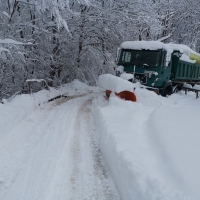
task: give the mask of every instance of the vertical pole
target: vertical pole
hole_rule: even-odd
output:
[[[31,93],[30,82],[28,82],[28,89],[30,95]]]
[[[196,91],[196,100],[199,96],[198,95],[198,91]]]

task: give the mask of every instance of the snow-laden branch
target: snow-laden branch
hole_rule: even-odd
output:
[[[26,82],[47,82],[43,79],[27,79]]]
[[[1,47],[0,48],[0,53],[3,52],[10,52],[8,49]]]
[[[2,14],[3,14],[9,18],[10,20],[10,15],[5,11],[3,11]]]
[[[21,0],[17,0],[17,2],[24,3],[26,4],[35,6],[35,3],[28,2]]]
[[[12,39],[7,38],[5,39],[0,39],[0,44],[8,44],[21,45],[33,45],[31,42],[25,43],[17,41]]]
[[[163,41],[171,37],[172,36],[171,32],[170,34],[157,40],[158,41],[162,42]]]

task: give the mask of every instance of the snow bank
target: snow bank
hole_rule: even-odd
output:
[[[134,84],[126,80],[123,80],[122,78],[115,76],[114,76],[110,74],[106,74],[99,76],[97,84],[99,87],[119,93],[119,92],[127,90],[125,91],[128,91],[133,92],[134,86]]]
[[[143,200],[155,199],[170,200],[179,200],[200,199],[200,193],[198,187],[200,183],[200,175],[198,171],[200,167],[200,162],[198,158],[200,151],[198,143],[200,139],[199,132],[198,121],[200,117],[199,111],[200,100],[196,100],[193,95],[185,95],[181,93],[173,95],[169,98],[164,98],[144,89],[137,88],[135,91],[138,98],[138,103],[133,104],[122,100],[116,97],[111,97],[108,102],[102,97],[93,100],[93,111],[98,131],[99,144],[104,158],[111,172],[119,192],[121,199],[130,200],[134,199]]]
[[[50,90],[43,90],[33,94],[29,95],[28,94],[18,95],[14,98],[15,97],[12,97],[8,99],[3,99],[4,104],[0,104],[0,137],[3,137],[4,134],[14,128],[18,123],[24,119],[33,112],[33,110],[37,108],[42,104],[48,102],[48,100],[60,95],[65,95],[69,96],[79,94],[86,93],[94,91],[101,91],[101,89],[99,88],[94,87],[90,87],[83,83],[77,80],[75,80],[70,83],[63,85],[63,86],[56,89],[54,88],[50,88]]]

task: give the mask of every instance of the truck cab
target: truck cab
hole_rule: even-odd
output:
[[[124,72],[126,73],[130,73],[134,74],[134,82],[139,81],[143,85],[150,89],[153,88],[157,88],[162,94],[164,92],[165,88],[171,85],[171,81],[172,76],[171,71],[172,67],[176,65],[179,60],[180,56],[181,55],[179,51],[174,52],[172,49],[160,42],[150,41],[133,41],[129,42],[124,42],[121,46],[118,51],[117,63],[118,67],[117,69],[123,68],[123,72],[116,69],[116,76],[120,76],[120,74]]]

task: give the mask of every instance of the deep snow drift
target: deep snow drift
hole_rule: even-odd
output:
[[[103,96],[93,100],[93,110],[98,130],[98,135],[102,152],[108,166],[114,178],[115,183],[122,199],[139,199],[143,200],[156,199],[182,200],[185,199],[200,199],[200,192],[199,188],[200,182],[200,159],[199,161],[200,149],[199,145],[200,137],[199,131],[200,107],[200,99],[195,99],[195,94],[191,92],[186,96],[181,92],[166,98],[159,96],[152,92],[136,87],[135,93],[137,97],[137,103],[125,101],[113,95],[107,102]]]
[[[76,80],[56,90],[42,91],[32,95],[22,95],[4,101],[5,105],[0,103],[0,200],[6,200],[61,199],[118,199],[118,192],[121,200],[149,200],[166,199],[171,200],[200,199],[199,187],[200,183],[200,162],[199,157],[200,153],[199,140],[200,99],[195,99],[195,94],[191,92],[184,96],[183,92],[164,98],[144,89],[140,89],[138,85],[133,85],[137,99],[136,103],[125,101],[112,94],[109,100],[105,99],[102,89],[95,87],[90,87]],[[68,98],[63,98],[47,103],[49,99],[61,94],[68,95]],[[115,185],[118,191],[115,190]]]

